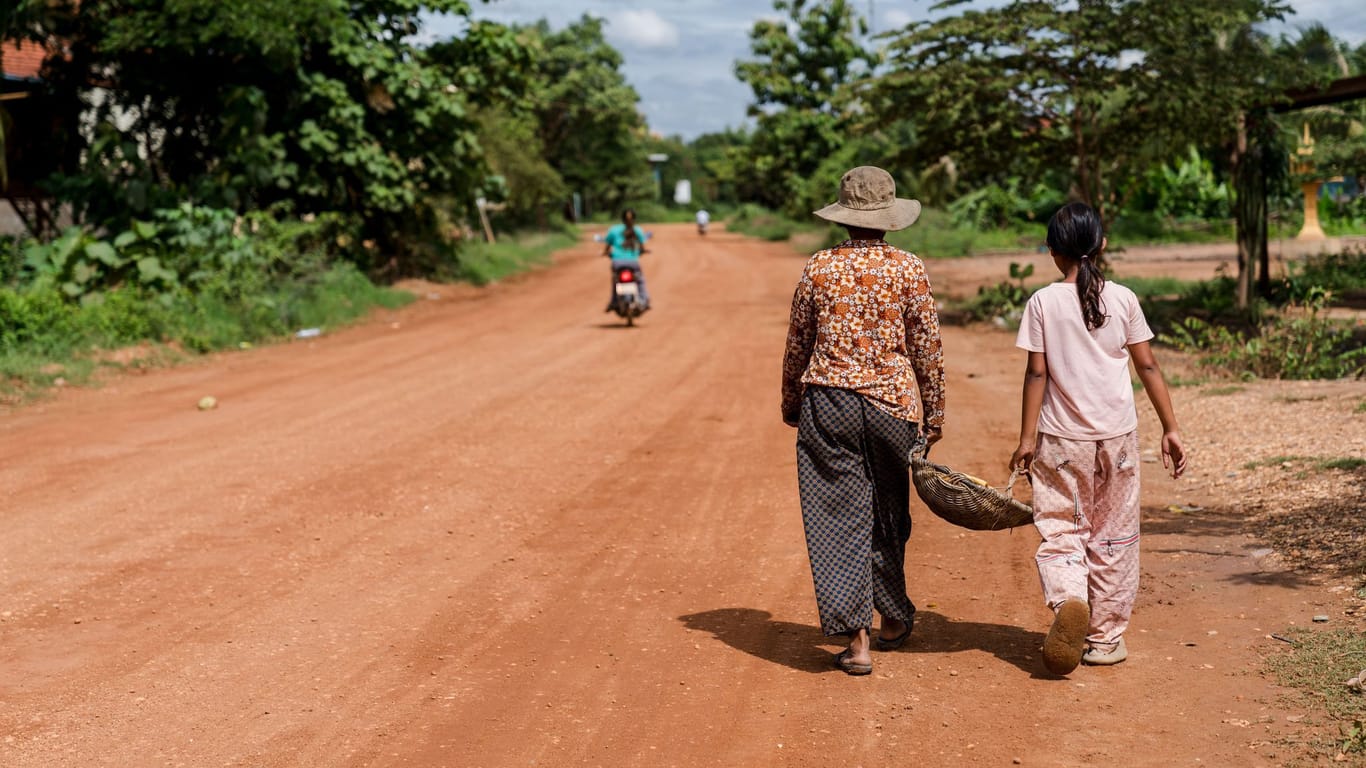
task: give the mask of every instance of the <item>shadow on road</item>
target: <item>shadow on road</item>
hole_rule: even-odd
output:
[[[774,620],[769,612],[757,609],[727,608],[680,616],[679,620],[689,629],[708,632],[731,647],[761,659],[801,671],[818,673],[834,671],[829,646],[844,646],[842,638],[825,638],[818,627]],[[1043,641],[1043,633],[1007,625],[950,620],[939,614],[922,610],[917,612],[914,633],[901,649],[888,653],[953,653],[972,650],[984,651],[1036,677],[1054,677],[1043,670],[1038,651]]]
[[[1016,626],[968,621],[955,621],[933,612],[920,610],[916,612],[915,630],[910,639],[900,652],[945,654],[973,650],[985,651],[1035,677],[1055,677],[1044,671],[1039,651],[1045,634]]]
[[[824,646],[843,643],[838,638],[825,638],[818,627],[772,619],[772,614],[764,610],[741,608],[726,608],[685,615],[678,618],[688,629],[709,632],[719,640],[734,648],[761,659],[805,672],[833,672],[832,652]]]
[[[1197,508],[1187,511],[1161,507],[1143,506],[1142,511],[1142,531],[1147,536],[1170,534],[1224,538],[1240,536],[1247,528],[1247,515],[1237,511]]]

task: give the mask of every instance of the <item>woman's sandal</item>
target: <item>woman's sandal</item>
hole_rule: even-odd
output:
[[[883,638],[879,635],[874,635],[874,647],[880,651],[891,651],[899,649],[911,635],[913,627],[913,622],[907,622],[907,626],[903,632],[895,637],[891,638]]]
[[[851,653],[848,648],[833,656],[835,666],[850,675],[858,676],[871,674],[872,670],[872,663],[863,664],[853,661]]]

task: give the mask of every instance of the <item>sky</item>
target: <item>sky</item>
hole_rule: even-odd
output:
[[[624,75],[641,97],[640,107],[653,132],[691,140],[702,134],[744,125],[752,93],[734,77],[734,62],[750,57],[748,33],[757,19],[778,17],[771,0],[494,0],[488,3],[474,2],[475,17],[506,23],[533,23],[544,18],[557,30],[586,14],[604,19],[606,39],[624,55]],[[1366,40],[1366,3],[1361,0],[1293,0],[1290,4],[1295,11],[1284,26],[1271,29],[1272,33],[1289,32],[1320,20],[1336,36],[1355,46]],[[872,20],[873,32],[883,32],[928,17],[929,9],[937,0],[854,0],[856,10]],[[437,17],[427,19],[426,37],[439,40],[462,32],[458,20]]]

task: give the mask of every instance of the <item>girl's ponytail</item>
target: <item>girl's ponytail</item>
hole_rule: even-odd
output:
[[[1089,331],[1105,325],[1107,317],[1101,296],[1105,279],[1097,263],[1104,244],[1104,234],[1098,214],[1088,205],[1075,201],[1058,210],[1049,221],[1047,231],[1047,245],[1053,253],[1079,263],[1077,278],[1077,289],[1084,321]]]

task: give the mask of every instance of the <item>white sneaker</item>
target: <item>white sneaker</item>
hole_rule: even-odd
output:
[[[1112,651],[1105,653],[1101,652],[1094,648],[1088,647],[1082,657],[1081,662],[1086,665],[1099,666],[1115,665],[1126,660],[1127,656],[1127,649],[1122,636]]]

